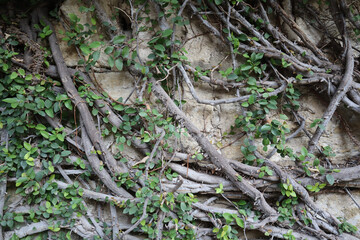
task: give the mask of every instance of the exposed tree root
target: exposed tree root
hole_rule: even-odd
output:
[[[19,83],[26,77],[22,72],[39,74],[28,87],[15,94],[6,86],[7,94],[32,96],[21,101],[31,104],[33,92],[41,92],[42,82],[51,81],[44,76],[61,80],[50,87],[54,94],[64,97],[57,104],[67,104],[67,109],[55,112],[26,111],[26,128],[38,131],[41,135],[23,136],[21,144],[14,147],[15,135],[24,130],[17,128],[9,134],[13,120],[4,120],[18,105],[7,96],[0,120],[1,128],[6,124],[7,130],[1,131],[0,145],[4,155],[3,165],[9,164],[0,182],[0,215],[10,214],[20,225],[13,229],[10,220],[5,219],[0,228],[0,240],[45,233],[70,230],[82,238],[121,239],[141,239],[130,234],[135,232],[153,239],[207,239],[234,234],[230,229],[247,239],[247,231],[256,230],[274,239],[359,239],[359,235],[350,225],[318,207],[311,196],[325,190],[345,190],[359,207],[348,188],[360,189],[360,166],[342,168],[336,173],[328,158],[318,145],[320,139],[338,107],[343,104],[354,112],[360,113],[359,77],[358,66],[349,37],[346,21],[359,30],[360,26],[345,0],[330,0],[329,13],[342,39],[330,36],[343,51],[344,66],[328,57],[324,50],[311,41],[290,14],[286,12],[276,0],[260,1],[238,1],[234,3],[226,1],[182,1],[178,4],[159,1],[145,1],[141,6],[129,1],[129,16],[125,10],[116,7],[131,20],[132,29],[137,36],[142,11],[149,11],[149,2],[157,15],[157,19],[149,21],[158,29],[149,45],[152,49],[153,59],[141,59],[138,52],[132,56],[128,52],[139,48],[139,40],[132,46],[120,25],[106,13],[98,0],[88,1],[89,7],[94,4],[94,14],[108,36],[109,51],[122,56],[114,61],[109,58],[109,67],[90,62],[94,55],[84,53],[106,44],[106,40],[93,47],[86,46],[87,37],[76,39],[82,43],[75,46],[84,64],[73,70],[66,65],[59,44],[59,38],[42,5],[34,9],[31,16],[20,20],[22,27],[11,26],[6,29],[6,34],[12,34],[23,48],[22,59],[15,58],[7,59],[13,72],[11,76],[7,70],[1,72],[1,78]],[[182,109],[182,82],[197,103],[207,105],[238,104],[244,115],[238,117],[234,129],[239,128],[241,138],[245,140],[241,150],[244,155],[244,163],[226,158],[195,125]],[[169,21],[172,14],[180,19],[184,16],[193,15],[212,36],[223,42],[232,66],[227,75],[223,70],[216,78],[212,74],[220,65],[204,73],[177,56],[180,44],[176,42],[177,18],[170,26]],[[309,133],[304,119],[297,110],[293,86],[301,85],[328,92],[330,101],[314,134]],[[128,71],[136,77],[134,89],[124,103],[102,94],[88,69],[113,71],[116,65],[117,69]],[[116,136],[115,143],[131,146],[143,157],[136,163],[124,158],[124,149],[115,155],[107,146],[101,132],[108,125]],[[220,87],[237,95],[233,97],[218,99],[202,99],[193,80],[196,76],[202,83]],[[285,132],[282,124],[268,120],[267,114],[279,106],[269,107],[269,101],[275,101],[286,114],[293,115],[298,124],[293,130]],[[293,42],[274,25],[266,9],[271,7],[281,19],[300,38],[299,42]],[[308,147],[302,149],[302,155],[288,151],[285,145],[303,131],[309,138]],[[200,152],[181,152],[178,142],[184,128],[201,148]],[[56,216],[47,223],[48,215],[58,211],[64,207],[56,199],[60,196],[71,203],[66,207],[81,209],[67,218]],[[19,189],[20,199],[4,211],[7,186],[14,183]],[[276,154],[296,160],[296,165],[291,169],[282,168],[271,159]],[[104,211],[100,209],[96,217],[89,205],[94,202],[110,208],[110,224],[100,218]],[[50,28],[42,42],[38,40],[34,25],[42,22]],[[48,40],[52,55],[45,71],[43,61],[45,51],[40,44]],[[56,148],[55,140],[66,143],[61,146],[59,154],[49,157],[50,148],[37,149],[42,145]],[[19,157],[24,164],[14,171],[10,162],[17,162]],[[91,101],[79,91],[81,87],[86,88],[87,94],[95,96]],[[128,99],[137,91],[139,101],[131,104]],[[319,150],[326,163],[315,163],[317,154]],[[132,220],[118,217],[122,207]],[[9,52],[13,46],[4,40],[1,46]],[[152,105],[153,95],[161,102],[162,106]],[[55,197],[36,197],[47,191]],[[41,105],[47,97],[41,96],[35,106]],[[70,16],[73,25],[79,22],[74,16]],[[68,159],[59,163],[54,160],[61,157]],[[174,7],[171,14],[165,14],[169,7]],[[29,122],[32,117],[36,119],[37,125]],[[67,96],[72,103],[63,103]],[[20,157],[9,152],[17,150]],[[243,64],[242,56],[249,65]],[[276,136],[264,137],[268,133]]]

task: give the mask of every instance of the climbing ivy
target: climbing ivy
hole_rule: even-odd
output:
[[[180,176],[169,168],[163,169],[164,153],[175,154],[174,141],[180,141],[182,136],[186,134],[183,125],[161,108],[156,108],[151,101],[152,85],[146,82],[151,79],[158,81],[179,107],[187,103],[184,99],[175,99],[173,93],[181,87],[176,81],[170,80],[171,71],[178,66],[188,63],[187,52],[183,43],[176,36],[175,27],[189,26],[189,20],[177,14],[182,6],[180,1],[157,0],[156,4],[161,9],[155,19],[150,16],[150,4],[146,1],[135,1],[133,8],[144,9],[145,16],[137,18],[149,24],[139,28],[136,34],[150,30],[154,35],[147,43],[151,52],[146,59],[141,59],[134,44],[138,40],[122,33],[114,35],[108,42],[102,35],[97,40],[93,37],[101,32],[99,21],[96,17],[94,6],[81,6],[80,13],[90,17],[90,23],[81,23],[81,16],[69,14],[65,30],[60,32],[67,45],[75,48],[79,56],[78,65],[83,67],[85,73],[92,75],[98,66],[114,71],[130,70],[141,75],[138,81],[147,85],[147,97],[129,103],[127,99],[113,99],[91,83],[79,72],[75,73],[72,80],[78,94],[90,109],[93,117],[98,121],[101,138],[113,137],[118,153],[113,156],[116,160],[132,167],[128,172],[117,173],[111,178],[118,187],[134,192],[136,201],[130,200],[120,202],[107,198],[106,202],[121,208],[123,213],[130,216],[135,232],[146,234],[149,239],[156,239],[159,233],[158,221],[173,227],[161,231],[164,239],[196,239],[196,220],[193,213],[200,196],[174,191],[164,191],[161,180],[165,177],[172,182]],[[106,164],[101,160],[99,169],[91,169],[85,160],[71,155],[77,151],[83,154],[81,144],[75,142],[76,149],[66,142],[66,137],[79,137],[79,119],[72,97],[65,93],[62,82],[41,72],[35,72],[11,61],[27,50],[27,46],[18,41],[16,35],[1,39],[0,56],[1,81],[0,86],[0,126],[9,138],[0,146],[1,178],[11,179],[15,184],[15,193],[23,198],[27,205],[36,206],[28,212],[20,213],[7,211],[0,220],[3,229],[10,231],[24,225],[45,220],[49,225],[48,229],[63,239],[71,239],[71,233],[77,218],[87,215],[88,209],[83,199],[85,190],[81,181],[92,180],[95,170],[106,171]],[[224,27],[234,56],[243,59],[242,64],[218,70],[217,74],[227,80],[243,84],[242,91],[249,97],[238,105],[241,113],[237,115],[230,134],[245,133],[240,149],[246,165],[258,168],[255,178],[265,179],[275,175],[268,159],[259,156],[259,152],[266,154],[278,153],[282,158],[287,158],[302,166],[305,175],[312,176],[314,171],[325,177],[326,181],[305,186],[309,191],[315,193],[336,182],[332,174],[338,169],[325,169],[318,158],[304,147],[298,152],[287,145],[287,137],[290,132],[289,123],[292,113],[300,108],[300,91],[290,82],[286,82],[283,93],[273,94],[275,89],[262,84],[260,80],[267,76],[267,69],[275,67],[288,71],[293,64],[283,58],[279,59],[265,57],[265,52],[246,52],[240,50],[240,44],[250,41],[259,42],[258,38],[236,33]],[[210,213],[206,217],[213,220],[212,232],[217,239],[239,239],[239,233],[245,229],[248,218],[258,221],[262,213],[256,209],[252,200],[230,201],[225,195],[223,182],[213,191],[232,204],[237,212]],[[299,220],[308,226],[311,222],[305,213],[300,220],[293,216],[295,208],[299,203],[299,195],[290,179],[278,183],[278,190],[282,195],[276,203],[278,221],[291,227]],[[137,140],[155,150],[145,153],[145,160],[134,164],[126,155],[126,149],[134,144]],[[80,173],[76,179],[64,187],[59,182],[63,180],[61,164],[72,164]],[[34,27],[44,43],[55,32],[44,21]],[[205,76],[211,79],[214,69],[203,69],[198,66],[193,74],[195,82]],[[41,66],[43,70],[53,64],[47,47],[41,47],[43,55]],[[190,160],[202,162],[209,155],[196,150],[188,155],[187,169]],[[339,231],[352,233],[358,230],[342,218]],[[158,30],[163,19],[173,24],[173,29]],[[330,146],[326,146],[321,153],[327,157],[335,156]],[[61,119],[61,127],[52,126],[47,119]],[[322,128],[323,119],[317,119],[309,126]],[[110,119],[113,113],[122,121],[116,126]],[[296,239],[290,230],[282,236],[286,239]],[[91,154],[102,157],[104,153],[93,148]],[[102,227],[107,236],[111,230],[105,222]],[[105,56],[107,66],[99,66],[101,58]],[[102,185],[96,180],[95,189],[99,193]],[[299,81],[304,78],[301,74],[293,73]],[[102,112],[105,102],[111,111]],[[229,5],[234,6],[243,1],[230,1]],[[199,2],[199,10],[209,10]],[[240,184],[244,179],[239,174],[236,178]],[[225,1],[215,0],[215,5],[222,5]],[[50,234],[39,234],[39,239]],[[14,233],[11,239],[19,239]],[[259,26],[264,22],[259,20]],[[208,18],[203,14],[202,19]]]

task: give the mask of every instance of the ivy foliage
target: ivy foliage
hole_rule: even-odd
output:
[[[150,15],[151,6],[148,1],[138,0],[132,7],[143,10],[144,14],[137,18],[145,23],[134,33],[151,32],[153,37],[147,42],[150,53],[146,60],[140,58],[136,48],[136,37],[132,38],[125,34],[119,34],[110,39],[103,37],[93,38],[101,32],[100,27],[108,23],[100,23],[96,16],[94,6],[83,6],[79,9],[82,14],[90,17],[90,23],[82,23],[82,17],[71,13],[66,17],[69,21],[64,31],[59,32],[68,46],[75,48],[79,56],[78,66],[91,75],[98,66],[113,71],[134,70],[141,73],[139,80],[145,87],[145,99],[139,98],[130,103],[123,99],[112,99],[108,94],[97,89],[79,72],[73,75],[73,82],[79,95],[91,110],[92,115],[98,122],[102,138],[113,137],[118,151],[115,155],[116,160],[129,166],[129,172],[118,173],[111,178],[117,185],[134,194],[135,202],[131,199],[121,202],[106,198],[107,203],[115,206],[130,218],[130,223],[136,226],[133,230],[144,235],[149,239],[156,239],[159,233],[159,222],[169,227],[162,231],[163,239],[197,239],[196,227],[200,221],[194,217],[195,206],[200,197],[192,193],[164,191],[161,180],[165,177],[171,182],[180,176],[170,168],[165,168],[164,156],[175,154],[176,144],[186,132],[181,123],[151,103],[152,86],[145,81],[153,78],[160,82],[165,90],[179,107],[187,103],[182,99],[177,99],[174,93],[182,87],[169,76],[176,66],[188,63],[187,52],[174,30],[189,25],[189,19],[177,14],[181,8],[181,2],[176,0],[154,0],[162,9],[154,20]],[[48,230],[38,234],[36,239],[73,239],[73,231],[80,217],[85,216],[90,219],[84,195],[85,190],[106,193],[81,149],[81,143],[76,142],[79,132],[79,117],[72,99],[64,90],[61,80],[46,73],[46,69],[54,63],[47,43],[49,36],[56,33],[41,20],[35,27],[42,45],[41,72],[34,72],[15,61],[24,55],[29,46],[25,45],[14,34],[0,40],[0,128],[5,137],[0,146],[0,166],[1,180],[14,182],[16,195],[20,196],[24,205],[32,208],[27,212],[16,212],[8,202],[0,222],[4,231],[10,232],[29,224],[45,221],[49,224]],[[226,80],[244,84],[242,90],[249,97],[238,106],[241,112],[236,118],[229,134],[245,133],[240,149],[244,159],[243,163],[259,169],[257,178],[262,179],[274,176],[274,172],[257,153],[271,154],[273,150],[283,158],[296,161],[308,177],[316,171],[327,180],[306,186],[309,191],[316,193],[336,182],[332,174],[337,169],[327,169],[320,163],[320,159],[303,147],[298,153],[287,145],[287,137],[291,131],[289,125],[292,113],[300,108],[300,91],[289,81],[281,94],[273,95],[275,89],[260,83],[271,66],[286,71],[293,65],[285,59],[266,58],[263,52],[254,53],[240,51],[240,44],[260,40],[248,33],[236,34],[230,29],[222,29],[227,36],[235,57],[243,60],[241,65],[218,70],[218,74]],[[217,239],[240,239],[240,233],[244,230],[249,219],[256,221],[263,218],[251,199],[231,201],[225,197],[224,185],[220,183],[211,193],[230,201],[237,213],[213,212],[206,216],[216,224],[206,225]],[[299,220],[307,226],[311,223],[304,208],[301,220],[293,216],[300,199],[290,180],[286,180],[278,184],[278,190],[282,196],[274,204],[278,214],[278,222],[290,228]],[[127,156],[126,151],[137,140],[156,150],[146,153],[145,161],[134,164]],[[70,165],[73,170],[78,170],[75,177],[63,187],[60,183],[65,181],[62,167]],[[211,76],[213,69],[202,69],[197,65],[194,77],[196,82],[204,76]],[[357,231],[356,227],[342,219],[338,231],[351,233]],[[119,125],[112,124],[110,113],[100,111],[106,105],[122,120]],[[204,161],[207,156],[203,151],[189,153],[188,160]],[[161,17],[174,25],[173,29],[158,30]],[[107,223],[99,221],[106,236],[113,230]],[[323,152],[326,157],[335,156],[330,146],[326,146]],[[283,235],[283,239],[295,239],[290,230]],[[310,127],[321,126],[323,119],[316,119]],[[282,113],[275,119],[269,119],[268,116],[278,111]],[[107,171],[106,163],[101,161],[99,171]],[[60,122],[62,127],[54,127],[49,119]],[[206,5],[199,2],[198,10],[208,10]],[[93,149],[92,154],[102,157],[102,151]],[[100,59],[105,56],[107,66],[100,66]],[[87,189],[85,182],[95,182],[91,189]],[[237,0],[227,3],[234,6],[243,1]],[[214,0],[215,5],[222,5],[226,1]],[[14,233],[10,239],[20,239]],[[71,145],[69,139],[75,139],[75,144]],[[296,78],[302,80],[302,75],[296,74]],[[265,38],[271,40],[271,36],[266,34]],[[243,178],[239,175],[238,179],[240,183]],[[100,100],[104,105],[97,105]]]

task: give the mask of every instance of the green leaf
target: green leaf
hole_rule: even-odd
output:
[[[231,223],[233,221],[233,217],[232,214],[228,213],[223,213],[223,216],[226,221],[227,224]]]
[[[80,46],[80,48],[84,55],[89,55],[91,52],[90,48],[86,45],[84,44]]]
[[[253,77],[249,77],[247,82],[250,86],[251,85],[255,86],[256,84],[256,79]]]
[[[173,31],[172,29],[167,29],[162,32],[162,37],[167,37],[171,35],[172,35]]]
[[[301,80],[303,79],[303,75],[299,74],[297,74],[296,79]]]
[[[181,202],[180,206],[181,210],[185,212],[187,209],[187,207],[185,203],[183,202]]]
[[[71,100],[66,101],[64,103],[65,107],[69,109],[70,110],[74,109],[73,108]]]
[[[249,107],[249,103],[247,102],[243,102],[241,105],[241,106],[247,108],[245,107]]]
[[[19,70],[18,68],[18,72],[21,76],[25,76],[25,70],[20,68]]]
[[[251,154],[249,156],[248,154],[245,158],[249,161],[252,161],[256,159],[255,155]]]
[[[271,130],[271,126],[269,124],[265,124],[267,125],[263,125],[260,129],[260,132],[265,133],[263,132],[267,132]]]
[[[241,71],[246,71],[252,68],[252,66],[247,64],[243,64],[242,66],[241,64]]]
[[[169,212],[170,211],[167,205],[163,204],[161,204],[160,207],[161,210],[165,213]]]
[[[64,142],[65,139],[63,135],[62,134],[58,134],[56,135],[59,141],[60,140],[62,142]]]
[[[115,60],[115,64],[116,68],[120,71],[122,71],[123,67],[123,63],[122,59],[119,58]]]
[[[313,166],[318,166],[320,164],[320,160],[317,158],[316,158],[313,163]]]
[[[244,228],[244,223],[243,219],[236,217],[235,219],[238,226],[242,228]]]
[[[121,143],[125,143],[126,142],[126,138],[123,136],[122,135],[119,139],[120,144]]]
[[[51,118],[54,118],[54,112],[52,108],[48,109],[45,110],[45,111],[47,115]]]
[[[317,124],[322,122],[324,120],[320,119],[316,119],[310,124],[310,128],[312,128],[316,126]]]
[[[46,108],[50,108],[52,106],[52,102],[51,101],[47,99],[46,101],[45,99],[45,106]]]
[[[10,76],[10,79],[14,79],[19,76],[18,75],[16,72],[12,72]]]
[[[45,87],[38,85],[35,87],[36,92],[41,92],[45,90]]]
[[[237,178],[238,181],[241,182],[242,182],[243,179],[241,175],[238,175]]]
[[[46,130],[46,127],[42,124],[37,124],[37,126],[35,128],[38,130]]]
[[[24,218],[21,214],[20,216],[15,216],[14,219],[15,221],[20,222],[24,222]]]
[[[24,159],[28,160],[31,154],[31,152],[27,152],[24,156]]]
[[[120,152],[124,151],[124,144],[119,144],[118,147]]]
[[[97,41],[93,41],[95,42],[92,42],[89,46],[90,49],[97,48],[100,46],[101,46],[101,42]]]
[[[40,133],[44,138],[48,139],[50,135],[48,135],[50,134],[46,131],[41,130]]]
[[[61,152],[61,156],[64,157],[68,156],[72,153],[70,152],[72,151],[66,150]]]
[[[126,38],[126,36],[122,35],[118,36],[117,36],[113,39],[113,43],[115,44],[119,44],[124,42]]]
[[[162,52],[166,51],[165,50],[165,47],[162,45],[158,44],[154,46],[154,48]]]
[[[225,225],[223,228],[223,230],[220,235],[220,238],[224,238],[224,236],[228,234],[229,227],[230,229],[232,228],[228,225]],[[229,238],[225,238],[226,240]]]
[[[227,78],[229,80],[234,80],[238,78],[238,75],[234,74],[236,73],[232,73],[228,75]]]
[[[308,150],[304,147],[301,148],[301,153],[303,156],[307,156],[308,154]]]
[[[314,186],[311,185],[307,185],[306,188],[310,191],[314,191]]]
[[[232,71],[232,67],[229,67],[229,69],[228,67],[224,73],[225,76],[229,75]]]
[[[26,150],[30,151],[32,147],[31,146],[29,143],[25,142],[24,141],[24,146]]]
[[[59,154],[56,154],[53,159],[54,163],[57,162],[55,163],[60,162],[61,157],[60,156]]]
[[[16,182],[16,187],[18,187],[24,182],[28,180],[28,178],[26,177],[21,177],[17,179]]]
[[[223,193],[223,185],[221,182],[219,185],[219,188],[215,188],[217,194]]]
[[[96,62],[99,60],[100,56],[100,51],[95,51],[94,53],[93,51],[92,58],[95,63]]]
[[[31,78],[34,77],[30,74],[26,76],[25,79],[25,80],[29,81],[33,79]]]
[[[11,103],[9,104],[17,103],[20,101],[16,98],[7,98],[2,100],[4,101],[2,102]]]
[[[12,228],[14,225],[14,221],[12,220],[8,220],[7,223],[8,227]]]
[[[280,119],[283,120],[288,120],[288,117],[284,114],[280,114]]]
[[[139,115],[142,117],[147,117],[149,115],[145,112],[139,112]]]
[[[264,54],[265,53],[257,53],[255,57],[255,61],[261,60],[263,58]]]
[[[52,173],[55,171],[54,166],[50,165],[49,164],[48,170]]]
[[[147,133],[145,133],[144,136],[143,142],[145,142],[146,143],[151,141],[151,136]]]
[[[253,152],[258,148],[254,145],[249,145],[251,146],[247,147],[248,151]]]
[[[112,56],[109,56],[108,61],[108,63],[111,68],[114,67],[114,60]]]
[[[127,46],[123,48],[122,52],[122,56],[123,58],[127,58],[129,55],[129,47]]]
[[[326,170],[324,167],[320,166],[318,166],[319,171],[321,175],[325,174]]]
[[[114,49],[114,47],[112,46],[108,46],[110,47],[106,47],[106,50],[105,48],[104,52],[109,55],[110,54],[111,54]]]
[[[91,21],[92,25],[96,25],[96,19],[95,18],[91,18]]]
[[[254,103],[255,101],[255,96],[253,95],[251,95],[248,100],[248,102],[250,105]]]
[[[41,181],[45,174],[44,171],[40,171],[36,173],[35,178],[36,181],[39,182]]]
[[[334,178],[331,174],[327,174],[326,177],[326,179],[330,185],[333,185],[334,183]]]
[[[75,14],[71,13],[67,15],[69,16],[69,17],[72,22],[77,22],[78,20],[78,18]]]
[[[50,230],[54,232],[57,232],[61,230],[61,228],[60,227],[56,227],[52,228],[49,227]]]
[[[124,106],[119,104],[118,104],[114,106],[114,109],[118,111],[123,111],[124,110]]]
[[[132,108],[127,108],[125,112],[125,113],[130,114],[136,113],[136,109]]]
[[[97,115],[99,111],[95,108],[93,109],[92,110],[92,115],[95,116]]]
[[[239,40],[243,42],[248,40],[248,39],[247,35],[243,34],[240,34],[238,37]]]

